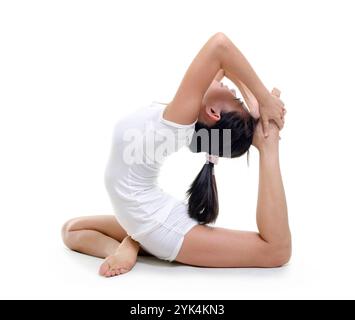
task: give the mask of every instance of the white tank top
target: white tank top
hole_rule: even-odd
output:
[[[189,125],[182,125],[163,119],[163,112],[166,105],[153,101],[150,105],[142,107],[130,115],[118,121],[114,126],[111,150],[105,173],[105,185],[119,222],[126,231],[133,239],[137,236],[153,230],[159,223],[163,223],[173,208],[181,203],[181,201],[166,193],[157,185],[157,181],[160,169],[167,156],[185,146],[191,143],[196,121]]]

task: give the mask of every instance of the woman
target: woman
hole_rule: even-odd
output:
[[[291,255],[291,236],[288,223],[287,208],[280,170],[278,153],[279,133],[284,124],[285,109],[278,90],[268,91],[244,56],[225,34],[217,33],[208,40],[191,63],[172,101],[166,105],[155,102],[117,123],[114,130],[112,149],[105,173],[105,184],[117,216],[102,216],[77,218],[69,221],[63,227],[62,234],[64,242],[70,249],[105,259],[99,271],[102,276],[110,277],[125,273],[133,268],[138,254],[155,256],[164,260],[202,267],[278,267],[287,263]],[[213,169],[219,157],[239,157],[247,152],[252,144],[260,151],[259,191],[256,217],[259,232],[246,232],[214,227],[208,225],[216,220],[218,213],[218,198]],[[194,152],[206,152],[206,163],[188,190],[188,205],[161,191],[156,182],[160,167],[165,158],[186,144]],[[237,85],[246,101],[248,108],[235,96],[235,90],[231,90],[219,81],[225,76]]]

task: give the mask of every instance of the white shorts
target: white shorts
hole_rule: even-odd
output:
[[[161,259],[171,262],[175,260],[179,252],[183,242],[186,233],[199,223],[188,215],[188,209],[186,203],[182,203],[174,207],[166,219],[163,223],[159,222],[155,228],[147,233],[135,237],[135,240],[139,242],[142,248],[147,252]]]

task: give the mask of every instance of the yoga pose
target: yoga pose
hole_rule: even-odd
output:
[[[201,267],[279,267],[288,262],[291,255],[291,236],[288,221],[287,207],[279,163],[279,132],[284,126],[285,108],[278,89],[268,91],[245,57],[225,34],[217,33],[210,37],[189,66],[172,101],[167,104],[153,102],[117,122],[113,131],[112,148],[105,172],[105,184],[116,216],[96,216],[76,218],[65,223],[62,230],[63,241],[72,250],[105,259],[98,272],[103,276],[110,277],[129,272],[136,263],[137,255],[152,255],[160,259]],[[214,170],[219,157],[238,157],[247,153],[252,144],[259,152],[259,185],[256,215],[258,232],[240,231],[211,226],[218,216],[218,198]],[[164,192],[157,183],[160,168],[165,158],[185,145],[193,152],[206,152],[206,162],[187,192],[188,202],[181,201]],[[229,88],[221,82],[224,76],[231,80],[239,89],[246,104],[236,97],[236,91]],[[229,214],[234,214],[239,208],[231,208]],[[182,171],[187,163],[176,169]]]

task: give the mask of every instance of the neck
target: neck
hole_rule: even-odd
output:
[[[201,103],[201,105],[199,109],[198,121],[202,123],[206,123],[206,124],[208,123],[208,119],[206,113],[206,106]]]

